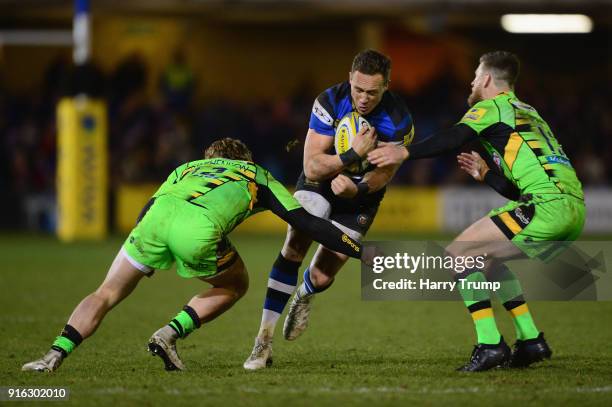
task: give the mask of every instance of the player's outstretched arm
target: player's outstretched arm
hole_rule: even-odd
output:
[[[280,217],[295,228],[305,233],[314,240],[331,250],[347,255],[347,256],[359,259],[362,254],[362,246],[358,241],[354,240],[335,226],[330,222],[321,218],[312,215],[302,208],[298,208],[287,212]]]
[[[476,152],[472,151],[471,153],[461,153],[457,158],[460,168],[472,176],[476,180],[480,182],[484,182],[506,198],[513,200],[518,200],[520,197],[520,190],[512,182],[502,175],[490,169],[484,159]]]
[[[363,127],[357,135],[351,149],[343,154],[337,155],[333,155],[328,153],[334,142],[334,137],[320,134],[313,129],[309,129],[306,138],[304,150],[304,172],[307,178],[314,181],[321,181],[335,176],[347,166],[359,161],[370,151],[374,148],[376,141],[376,134],[374,128],[367,128]]]
[[[382,167],[401,164],[407,158],[415,159],[430,158],[453,151],[465,144],[477,138],[477,133],[470,127],[462,123],[460,123],[450,128],[439,131],[421,142],[413,144],[408,147],[391,146],[387,144],[380,148],[374,150],[368,154],[368,160],[373,164]],[[401,149],[409,149],[405,152]]]
[[[257,206],[268,209],[298,230],[305,233],[311,238],[328,248],[354,258],[361,258],[361,244],[345,234],[339,229],[334,226],[328,221],[309,214],[285,188],[267,172],[266,179],[267,183],[258,183],[257,194]]]

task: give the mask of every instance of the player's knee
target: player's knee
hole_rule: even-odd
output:
[[[317,288],[323,288],[329,286],[333,281],[335,276],[332,276],[324,273],[320,270],[316,268],[310,268],[310,275],[311,283]]]
[[[241,260],[237,264],[238,269],[237,269],[230,283],[225,286],[225,288],[232,292],[235,302],[241,298],[245,295],[248,290],[249,284],[249,280],[247,270]]]
[[[245,270],[243,275],[241,275],[233,285],[232,287],[235,294],[235,299],[237,300],[241,298],[245,295],[248,290],[249,286],[249,282],[248,275]]]
[[[103,304],[107,307],[111,307],[118,302],[120,297],[120,293],[116,290],[105,286],[101,286],[94,292],[90,296],[94,297],[97,301]]]
[[[297,262],[301,262],[306,255],[311,244],[311,239],[302,235],[294,229],[290,228],[287,235],[284,245],[281,252],[284,258],[291,261]]]

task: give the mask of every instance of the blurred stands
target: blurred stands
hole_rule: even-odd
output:
[[[108,104],[111,190],[124,183],[160,182],[180,163],[200,157],[204,147],[214,139],[227,136],[241,138],[252,148],[257,162],[268,168],[284,183],[292,185],[301,171],[303,142],[287,152],[286,146],[294,140],[304,141],[312,101],[325,87],[301,74],[288,79],[293,87],[279,89],[277,97],[241,98],[230,92],[208,91],[212,80],[200,63],[196,68],[189,64],[195,50],[176,49],[163,51],[172,57],[165,66],[152,68],[152,59],[136,51],[125,53],[111,66],[98,60],[84,69],[75,70],[65,49],[58,48],[48,63],[38,69],[40,76],[28,78],[30,87],[8,86],[9,68],[0,69],[0,189],[2,193],[0,212],[0,228],[19,228],[27,226],[53,230],[53,218],[45,208],[51,208],[55,190],[56,138],[55,107],[60,97],[87,88],[88,93],[105,98]],[[568,38],[573,45],[571,36],[551,40],[556,46],[537,52],[530,48],[528,39],[517,46],[512,36],[497,34],[477,47],[472,46],[462,72],[445,60],[430,69],[427,55],[410,54],[407,69],[395,69],[392,73],[392,89],[402,95],[413,113],[418,140],[457,121],[465,111],[471,73],[480,52],[494,48],[517,50],[525,65],[517,89],[518,96],[535,107],[550,125],[574,164],[584,185],[603,186],[612,184],[612,113],[610,109],[610,67],[609,52],[603,63],[589,57],[606,50],[575,49],[576,54],[563,56]],[[471,184],[470,179],[458,170],[453,156],[408,163],[402,167],[393,183],[404,185],[438,185]],[[381,49],[390,54],[397,66],[405,67],[406,54],[392,43],[383,41]],[[345,80],[351,62],[348,58],[341,66],[336,66],[337,81]],[[417,41],[409,29],[403,28],[404,34],[393,35],[402,43]],[[480,38],[478,32],[464,33],[461,39],[478,45]],[[423,64],[424,68],[415,86],[408,86],[415,75],[411,70]],[[606,32],[595,37],[597,44],[607,46]],[[354,53],[369,42],[348,45]],[[547,52],[556,53],[555,62],[547,62]],[[245,67],[240,75],[248,77],[250,67]],[[27,212],[43,214],[34,219]],[[315,56],[311,59],[312,65],[320,63]],[[432,38],[443,36],[433,32]]]

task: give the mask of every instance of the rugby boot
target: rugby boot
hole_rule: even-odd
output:
[[[61,352],[51,348],[43,358],[24,364],[21,369],[23,371],[52,372],[58,369],[62,362],[64,358],[64,356]]]
[[[284,338],[291,341],[296,339],[307,329],[309,316],[314,298],[314,295],[301,296],[296,292],[293,297],[290,305],[289,310],[284,322],[283,331]]]
[[[249,370],[257,370],[272,366],[272,339],[267,337],[256,337],[254,346],[252,352],[243,365],[244,369]]]
[[[516,368],[521,368],[528,367],[530,364],[542,361],[545,359],[550,359],[552,355],[552,351],[544,338],[543,331],[536,338],[525,340],[517,340],[513,347],[513,351],[510,360],[509,367]]]
[[[502,337],[499,344],[478,344],[475,346],[468,363],[457,369],[457,371],[468,372],[474,372],[485,371],[497,367],[506,365],[510,359],[511,355],[511,350],[505,342]]]
[[[152,355],[161,357],[165,366],[165,370],[169,371],[180,370],[185,370],[185,367],[176,349],[176,337],[173,330],[168,326],[166,326],[161,328],[153,334],[149,340],[148,346],[148,350]]]

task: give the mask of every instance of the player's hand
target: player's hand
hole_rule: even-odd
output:
[[[468,173],[470,175],[476,180],[482,182],[486,174],[490,170],[487,164],[477,152],[473,151],[470,153],[462,153],[457,156],[458,163],[461,169]]]
[[[363,158],[371,151],[376,147],[377,135],[374,127],[369,127],[363,126],[359,131],[355,137],[352,143],[352,148],[359,156]]]
[[[354,197],[357,193],[358,189],[354,182],[348,177],[339,173],[332,181],[331,184],[331,188],[335,195],[344,198],[350,198]]]
[[[385,257],[384,253],[378,246],[370,244],[363,244],[362,247],[362,252],[360,260],[366,266],[370,268],[374,267],[374,259],[377,257]]]
[[[379,146],[368,154],[368,161],[373,164],[379,167],[384,167],[402,164],[409,156],[409,151],[404,146],[391,143],[379,143]]]

